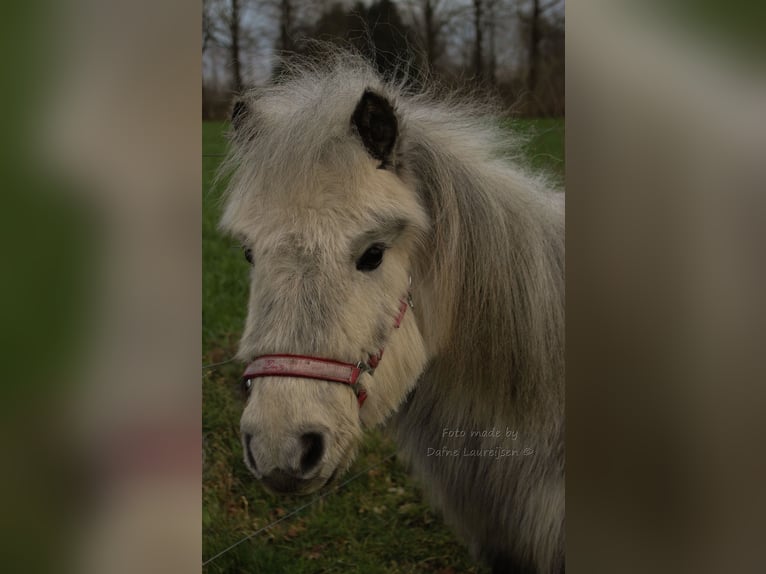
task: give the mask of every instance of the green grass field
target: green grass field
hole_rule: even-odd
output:
[[[284,519],[205,565],[205,572],[268,573],[458,573],[483,573],[487,570],[474,564],[465,549],[424,502],[422,491],[406,474],[394,457],[394,446],[378,432],[368,432],[358,458],[345,478],[359,477],[321,499],[270,495],[251,476],[243,463],[238,430],[239,417],[243,406],[237,383],[243,366],[231,363],[203,370],[203,424],[204,446],[203,489],[203,561],[207,561],[231,545],[279,519]],[[211,183],[225,149],[225,123],[203,123],[203,366],[223,362],[234,354],[246,311],[248,268],[239,245],[217,233],[221,190]],[[564,180],[564,127],[562,119],[511,120],[509,127],[528,136],[525,152],[532,167],[548,169],[559,182]],[[312,504],[294,515],[290,512],[314,500]]]

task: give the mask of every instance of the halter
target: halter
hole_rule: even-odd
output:
[[[359,386],[358,379],[362,373],[373,374],[383,356],[384,347],[381,347],[376,355],[370,354],[366,362],[349,363],[330,359],[302,355],[286,354],[269,354],[256,357],[247,367],[243,375],[244,383],[249,389],[254,378],[276,376],[305,378],[345,384],[351,387],[356,397],[360,409],[367,397],[366,391]],[[406,312],[407,308],[415,308],[409,289],[406,298],[400,300],[399,310],[395,318],[393,328],[399,328]]]

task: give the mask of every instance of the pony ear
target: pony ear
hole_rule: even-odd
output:
[[[352,115],[351,122],[356,129],[369,155],[381,162],[380,168],[385,168],[390,162],[398,134],[398,120],[393,107],[387,99],[367,88],[363,94]]]
[[[236,131],[240,131],[246,122],[250,114],[250,111],[246,103],[242,100],[237,100],[234,104],[231,115],[231,121],[232,125]]]

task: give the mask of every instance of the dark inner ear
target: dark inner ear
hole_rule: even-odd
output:
[[[374,158],[381,161],[381,167],[385,167],[390,161],[398,133],[398,121],[392,105],[382,96],[368,89],[363,94],[352,115],[351,122],[358,132],[368,153]]]
[[[234,104],[231,116],[231,122],[235,130],[240,130],[244,124],[249,114],[248,106],[241,100],[237,100]]]

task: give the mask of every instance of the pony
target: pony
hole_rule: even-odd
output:
[[[251,267],[248,310],[237,358],[248,365],[243,382],[249,395],[240,422],[245,465],[272,492],[311,493],[335,482],[351,465],[364,428],[384,425],[396,440],[398,456],[423,485],[430,500],[478,559],[487,562],[495,572],[564,572],[564,200],[543,175],[530,173],[518,160],[518,140],[509,136],[490,107],[467,98],[383,78],[360,56],[341,52],[323,60],[294,62],[271,84],[245,92],[233,107],[229,149],[222,170],[229,175],[220,227],[239,240]]]

